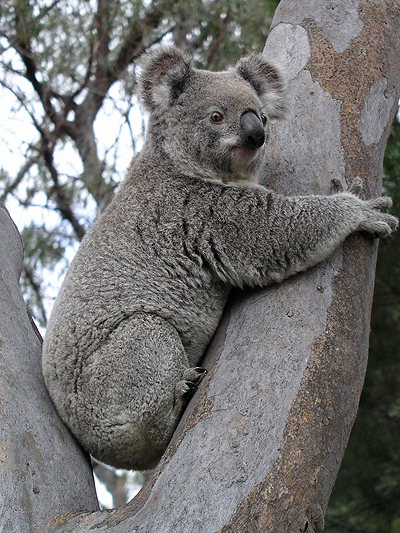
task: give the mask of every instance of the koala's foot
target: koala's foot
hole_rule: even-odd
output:
[[[183,375],[183,380],[193,383],[196,387],[198,385],[203,377],[207,372],[206,368],[200,367],[193,367],[195,368],[190,368],[186,369]]]
[[[189,400],[192,395],[195,391],[199,384],[201,380],[207,371],[204,367],[195,367],[186,369],[183,375],[183,379],[177,383],[176,390],[177,396],[181,396],[182,400]]]

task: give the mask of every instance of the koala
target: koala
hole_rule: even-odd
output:
[[[194,69],[189,59],[175,47],[160,47],[146,57],[140,79],[140,98],[149,115],[146,139],[141,152],[134,157],[112,202],[87,233],[69,268],[54,305],[43,345],[43,373],[49,393],[61,417],[87,451],[100,461],[118,468],[145,470],[155,466],[164,452],[192,392],[204,373],[201,363],[204,352],[217,326],[232,287],[262,286],[281,281],[322,261],[352,232],[365,231],[378,236],[389,235],[397,226],[397,218],[380,211],[392,204],[388,197],[365,201],[357,197],[362,180],[356,179],[349,191],[323,196],[282,197],[256,183],[265,155],[265,144],[269,136],[271,121],[284,118],[287,107],[287,86],[280,72],[259,53],[243,58],[230,71],[214,72]]]

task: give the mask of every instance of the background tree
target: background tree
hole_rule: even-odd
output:
[[[12,205],[10,198],[14,196],[21,205],[43,204],[50,213],[55,208],[64,221],[60,228],[58,218],[49,231],[41,232],[33,225],[27,231],[25,237],[30,263],[25,275],[34,296],[40,296],[43,291],[43,283],[40,273],[43,265],[52,268],[56,261],[63,256],[68,245],[75,242],[81,228],[85,230],[97,213],[103,209],[107,202],[104,198],[110,198],[118,180],[117,143],[111,142],[109,147],[104,151],[104,158],[97,156],[97,160],[103,160],[101,179],[91,174],[96,167],[96,159],[90,160],[89,155],[94,153],[93,144],[96,140],[94,118],[85,134],[89,131],[87,151],[79,150],[78,145],[82,147],[85,143],[81,140],[76,141],[67,131],[61,120],[59,131],[52,112],[47,117],[48,99],[58,115],[65,122],[77,123],[76,116],[84,115],[83,110],[77,113],[76,109],[86,101],[93,100],[89,107],[98,105],[102,94],[99,88],[107,86],[102,77],[96,78],[98,72],[108,72],[104,65],[113,63],[112,53],[123,48],[118,46],[118,30],[127,32],[126,18],[121,17],[115,27],[108,34],[108,43],[105,56],[100,55],[103,48],[100,43],[104,43],[96,26],[102,20],[106,24],[112,20],[117,21],[103,11],[103,20],[100,16],[100,2],[97,11],[90,11],[87,3],[83,4],[89,10],[86,17],[81,9],[74,9],[61,2],[46,3],[38,10],[37,5],[31,7],[28,2],[1,3],[0,12],[2,18],[1,35],[9,41],[4,47],[2,55],[5,67],[3,85],[12,89],[20,105],[31,114],[35,129],[39,132],[39,142],[25,145],[28,159],[14,175],[3,173],[5,184],[3,196]],[[336,500],[337,504],[332,511],[333,521],[340,524],[338,531],[351,530],[358,527],[366,527],[365,522],[367,518],[370,529],[364,531],[385,531],[385,526],[388,532],[397,531],[398,517],[393,503],[396,495],[396,471],[398,459],[395,448],[389,442],[395,433],[384,432],[392,437],[380,438],[379,447],[381,459],[378,468],[371,469],[375,483],[365,482],[365,478],[360,478],[363,483],[356,483],[361,470],[366,471],[365,465],[370,459],[363,459],[358,470],[349,471],[351,489],[347,488],[347,492],[340,498],[340,477],[338,483],[339,495]],[[213,22],[209,24],[209,28],[216,28],[217,34],[210,31],[211,37],[205,32],[201,35],[206,36],[204,48],[200,43],[201,28],[205,28],[204,20],[199,22],[200,18],[194,17],[197,21],[194,31],[188,31],[188,20],[192,19],[182,7],[187,3],[174,4],[181,7],[182,21],[180,25],[176,10],[171,18],[173,26],[169,28],[163,27],[167,36],[173,36],[178,44],[201,51],[195,56],[202,65],[217,66],[217,59],[227,58],[228,54],[219,54],[224,49],[222,36],[233,38],[233,42],[226,47],[224,51],[235,50],[235,59],[241,49],[240,28],[236,13],[234,17],[231,11],[214,12]],[[59,60],[62,64],[59,71],[53,70],[48,76],[45,69],[36,68],[33,80],[42,91],[42,95],[37,90],[32,80],[28,80],[34,90],[30,93],[24,90],[29,86],[19,86],[15,81],[27,76],[31,58],[35,56],[37,64],[45,64],[46,58],[50,65],[58,56],[54,52],[54,43],[61,42],[59,37],[68,35],[74,42],[76,35],[73,28],[74,24],[81,29],[81,43],[85,42],[95,65],[88,66],[87,62],[78,63],[77,59],[84,48],[76,41],[75,52],[68,56],[68,49],[63,54],[60,49]],[[385,429],[398,429],[398,418],[397,403],[388,394],[391,388],[395,390],[395,377],[391,376],[392,387],[380,388],[376,385],[383,382],[382,360],[378,360],[378,367],[372,380],[374,401],[369,403],[374,406],[376,415],[385,423]],[[57,155],[62,159],[60,145],[66,152],[73,145],[79,153],[86,154],[86,168],[83,154],[81,173],[70,176],[67,170],[58,168],[56,163]],[[378,318],[377,323],[382,330],[385,342],[390,338],[383,324],[395,325],[398,311],[398,300],[393,299],[395,284],[389,284],[386,269],[382,278],[385,282],[385,293],[387,297],[390,292],[391,308],[385,318]],[[142,50],[150,43],[155,42],[164,34],[159,23],[158,27],[146,26],[143,34],[148,38],[154,36],[143,45]],[[47,23],[52,20],[50,14],[56,12],[55,7],[62,13],[62,9],[71,9],[64,17],[63,24],[58,25],[53,21],[47,29]],[[65,98],[60,98],[61,88],[70,86],[60,76],[64,70],[71,73],[71,87],[68,94],[61,94]],[[147,17],[153,8],[160,7],[162,3],[152,4],[146,9],[136,11],[137,21]],[[389,359],[390,347],[386,359],[388,368],[393,369],[398,362],[398,354],[395,347],[390,350],[397,359]],[[120,83],[127,83],[121,71],[115,78],[113,86],[111,83],[106,94],[110,96],[110,89]],[[96,112],[98,114],[108,101],[117,109],[117,100],[103,96],[102,101]],[[46,311],[45,306],[37,305],[36,314],[44,325]],[[131,125],[129,111],[124,107],[122,114],[122,124]],[[63,107],[72,93],[76,99],[72,108]],[[374,418],[368,413],[366,417],[372,434],[376,433],[371,422]],[[88,24],[90,13],[98,15],[96,23]],[[398,266],[394,252],[391,267],[392,271]],[[223,6],[222,2],[211,2],[208,7]],[[129,10],[132,3],[123,3],[122,9]],[[59,188],[70,195],[59,197]],[[15,49],[21,59],[16,60],[17,55],[9,56]],[[102,65],[96,66],[99,56],[104,60]],[[265,29],[257,18],[255,26]],[[253,39],[257,35],[254,30],[248,34]],[[80,89],[89,72],[91,73],[85,85]],[[59,82],[60,86],[57,93],[57,86],[52,87],[53,79],[55,84]],[[365,13],[369,8],[368,3],[363,4]],[[197,6],[196,14],[201,13],[201,6]],[[85,209],[92,214],[86,219]],[[398,183],[391,181],[395,191]],[[38,180],[39,174],[44,177],[43,182]],[[349,492],[353,502],[348,504]],[[117,3],[107,2],[110,8]],[[115,17],[123,12],[116,10]],[[302,50],[297,50],[297,55],[301,55]],[[69,211],[64,201],[69,202]],[[16,47],[26,51],[20,53]],[[88,46],[86,39],[93,42]],[[364,434],[365,429],[361,429],[359,433]],[[166,18],[162,18],[162,22],[166,24]],[[183,41],[184,36],[188,36],[187,41]],[[46,134],[42,139],[42,129]],[[344,7],[338,4],[339,11]],[[17,36],[22,32],[23,39]],[[52,159],[49,155],[49,142]],[[37,45],[36,54],[32,52]],[[97,83],[100,79],[105,85]],[[346,522],[339,516],[344,515]],[[52,27],[54,33],[48,33]],[[214,54],[211,49],[214,42]],[[359,441],[355,443],[359,450]],[[30,35],[31,39],[27,38],[25,34]],[[380,283],[376,283],[378,291]],[[378,357],[383,354],[379,350]],[[367,441],[362,437],[363,444]],[[354,464],[353,460],[346,463]],[[58,178],[53,171],[58,172]],[[347,498],[346,505],[342,504]],[[30,47],[26,44],[30,40]],[[76,213],[83,213],[78,217]],[[253,46],[251,41],[249,49]],[[69,228],[74,228],[74,233]],[[88,117],[94,116],[89,113]],[[46,83],[48,87],[44,90]]]

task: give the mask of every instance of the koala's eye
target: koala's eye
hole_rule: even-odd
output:
[[[224,120],[224,116],[220,112],[216,111],[210,115],[210,120],[215,123],[219,123],[223,121]]]
[[[266,125],[267,123],[267,118],[265,114],[263,112],[261,115],[261,121],[263,125]]]

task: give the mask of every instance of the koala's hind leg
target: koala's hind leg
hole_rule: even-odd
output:
[[[169,441],[192,391],[205,371],[201,368],[190,368],[182,342],[175,328],[159,316],[143,313],[137,313],[120,324],[110,335],[107,343],[91,356],[87,364],[83,367],[78,382],[77,396],[80,404],[76,410],[79,428],[72,428],[89,452],[99,460],[119,468],[134,469],[150,469],[157,463]]]

